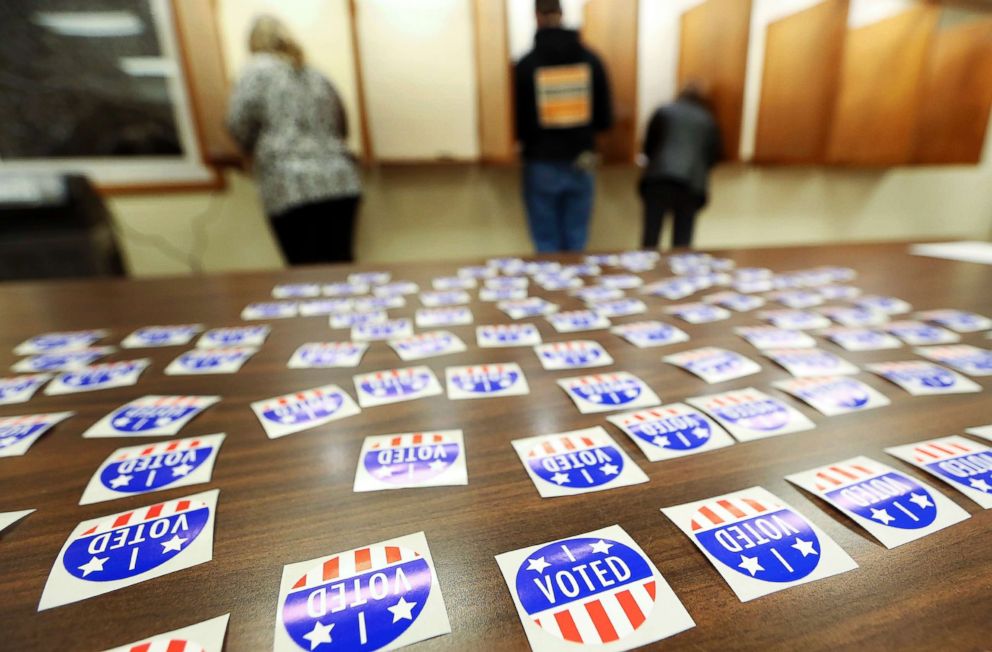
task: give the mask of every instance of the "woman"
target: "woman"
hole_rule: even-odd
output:
[[[292,265],[351,261],[354,225],[361,192],[359,171],[346,147],[347,127],[346,115],[336,90],[326,78],[305,63],[302,49],[279,20],[269,15],[256,18],[249,40],[249,49],[253,54],[234,90],[229,106],[228,127],[233,137],[251,158],[265,208],[288,263]]]

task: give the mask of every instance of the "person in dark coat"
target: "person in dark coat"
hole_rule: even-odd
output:
[[[644,227],[641,246],[646,249],[658,248],[663,221],[669,213],[674,214],[673,247],[691,247],[696,215],[707,204],[710,171],[722,157],[722,142],[719,128],[707,101],[705,85],[697,81],[687,85],[680,93],[676,101],[658,108],[649,122],[643,149],[647,162],[642,175],[639,188],[644,207]]]

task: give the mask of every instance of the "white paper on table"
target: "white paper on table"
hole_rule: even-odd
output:
[[[271,327],[267,325],[218,328],[209,330],[201,336],[197,342],[196,347],[203,349],[241,347],[257,348],[262,346],[271,331]]]
[[[614,360],[600,343],[592,340],[574,340],[570,341],[546,343],[535,346],[534,350],[544,369],[549,370],[557,370],[587,368],[614,365]]]
[[[253,402],[251,407],[268,437],[274,439],[321,426],[336,420],[356,415],[361,411],[349,394],[338,386],[332,384]]]
[[[657,394],[638,377],[627,372],[619,371],[560,379],[556,381],[571,399],[582,414],[594,413],[653,406],[662,403]]]
[[[615,326],[610,329],[611,333],[618,335],[639,348],[659,347],[690,340],[688,334],[674,326],[658,321],[642,321],[640,322],[631,322]]]
[[[450,367],[446,368],[447,395],[450,400],[490,398],[525,395],[529,393],[529,386],[521,368],[516,363],[491,363],[466,366]]]
[[[136,384],[140,375],[150,364],[150,359],[133,360],[98,364],[62,373],[48,383],[44,390],[45,395],[59,395],[122,387]]]
[[[698,409],[682,403],[672,403],[656,407],[606,417],[609,421],[622,430],[642,451],[651,462],[678,458],[734,445],[734,439],[719,425]]]
[[[780,349],[767,349],[761,352],[795,377],[803,378],[836,375],[851,375],[859,373],[860,369],[848,361],[830,352],[815,348],[784,348]]]
[[[798,378],[776,381],[772,383],[774,387],[803,401],[826,416],[832,416],[890,405],[891,401],[885,396],[870,386],[856,379],[845,376],[828,376],[824,377]]]
[[[354,484],[353,491],[358,492],[427,487],[467,485],[466,450],[462,430],[444,430],[374,436],[366,437],[360,453]]]
[[[481,348],[495,348],[525,346],[534,346],[542,342],[540,333],[536,326],[528,323],[522,324],[511,324],[483,325],[476,328],[477,345]]]
[[[313,342],[301,345],[295,352],[287,364],[288,368],[299,369],[345,367],[355,367],[359,365],[369,345],[365,343],[341,342]]]
[[[390,340],[389,345],[403,361],[412,361],[467,351],[467,347],[462,340],[449,331],[438,330]]]
[[[914,360],[890,362],[872,363],[865,365],[866,369],[899,386],[913,396],[980,392],[982,387],[964,376],[934,363]]]
[[[174,436],[189,422],[205,410],[220,401],[220,396],[172,396],[148,395],[129,402],[109,413],[83,433],[83,438],[159,436]]]
[[[992,509],[992,449],[985,445],[960,436],[956,435],[922,441],[911,444],[887,448],[886,452],[933,475],[960,492],[978,504],[984,509]]]
[[[686,402],[705,411],[741,442],[748,441],[813,429],[815,424],[799,411],[781,401],[753,388],[747,388],[712,395],[689,398]]]
[[[428,366],[417,366],[408,368],[385,370],[356,375],[353,379],[356,389],[359,405],[364,408],[427,397],[442,394],[443,390],[433,371]]]
[[[680,367],[696,375],[707,383],[713,384],[735,379],[762,372],[761,365],[749,358],[733,351],[716,347],[703,347],[670,355],[661,358],[665,362]]]
[[[183,353],[171,362],[163,372],[167,375],[190,375],[227,374],[236,373],[258,350],[251,347],[230,347],[228,348],[196,348]]]

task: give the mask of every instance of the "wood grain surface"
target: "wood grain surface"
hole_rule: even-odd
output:
[[[347,339],[344,331],[330,331],[324,317],[275,321],[268,343],[236,375],[168,378],[162,370],[183,348],[120,351],[111,360],[148,356],[154,361],[136,386],[60,397],[38,396],[26,404],[0,407],[0,416],[73,409],[77,414],[41,438],[24,456],[0,459],[0,511],[38,510],[0,534],[0,650],[101,650],[231,612],[226,650],[271,650],[282,566],[424,530],[433,554],[453,633],[414,645],[411,650],[526,650],[527,642],[493,555],[616,524],[623,527],[655,563],[698,624],[695,628],[655,645],[656,649],[865,650],[987,650],[992,599],[991,514],[935,480],[926,479],[972,515],[967,521],[890,551],[838,512],[784,481],[784,475],[857,455],[868,455],[918,477],[921,473],[886,455],[882,448],[947,434],[992,421],[989,393],[917,398],[866,372],[858,377],[892,398],[892,406],[829,419],[784,396],[817,424],[816,430],[751,442],[668,462],[648,463],[638,449],[600,415],[581,415],[553,380],[575,372],[545,372],[530,348],[480,350],[475,346],[474,325],[450,328],[468,343],[468,351],[425,361],[441,378],[446,365],[517,361],[530,381],[529,396],[454,402],[442,396],[364,410],[360,415],[278,440],[268,440],[248,406],[249,402],[335,382],[353,393],[353,373],[406,366],[385,343],[373,343],[359,369],[288,370],[285,363],[303,342]],[[109,327],[111,344],[144,325],[200,322],[211,327],[237,325],[243,305],[266,299],[277,282],[342,280],[353,267],[320,267],[282,272],[141,281],[49,282],[0,286],[0,345],[6,366],[16,361],[11,348],[29,336],[55,330]],[[858,569],[743,604],[691,542],[658,509],[756,485],[763,486],[791,504],[835,539],[860,564]],[[37,604],[54,559],[78,522],[213,488],[220,489],[213,561],[89,600],[37,613]],[[80,507],[77,502],[92,473],[113,449],[149,439],[81,439],[81,433],[113,408],[145,394],[220,394],[224,400],[188,424],[181,436],[226,432],[211,483]],[[732,333],[731,327],[758,323],[754,314],[736,314],[729,321],[693,326],[666,319],[661,311],[668,301],[648,298],[649,318],[661,318],[685,328],[692,341],[643,351],[604,331],[560,336],[542,319],[535,320],[546,341],[594,338],[617,360],[614,368],[642,377],[666,402],[751,385],[780,396],[769,383],[789,376]],[[825,264],[850,265],[861,274],[853,284],[871,293],[889,293],[911,302],[916,309],[957,308],[992,314],[992,267],[908,256],[905,243],[720,252],[743,266],[767,266],[781,272]],[[510,445],[512,439],[603,424],[652,480],[644,484],[573,497],[541,500]],[[465,430],[469,486],[359,493],[351,492],[360,445],[367,435],[450,428]],[[762,362],[762,374],[712,386],[660,361],[661,355],[706,345],[724,346]],[[427,289],[432,276],[454,273],[454,263],[380,266]],[[851,354],[824,342],[820,345],[856,363],[915,358],[910,349]],[[492,304],[472,303],[477,324],[509,322]],[[563,308],[580,307],[575,299],[537,289],[533,293],[560,302]],[[666,268],[642,274],[646,281],[667,276]],[[963,341],[985,347],[983,334],[972,334]],[[411,317],[418,301],[391,313]]]

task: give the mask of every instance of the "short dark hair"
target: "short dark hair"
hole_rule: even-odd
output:
[[[535,9],[538,14],[562,14],[562,9],[560,0],[535,0]]]

